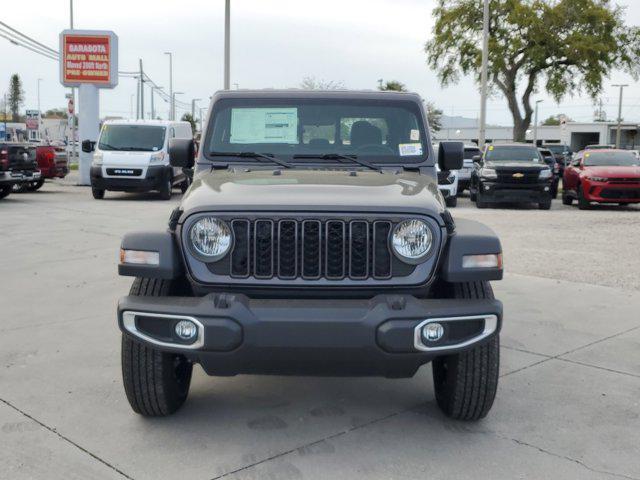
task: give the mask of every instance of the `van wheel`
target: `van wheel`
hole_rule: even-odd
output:
[[[104,199],[105,194],[105,190],[101,189],[92,188],[92,192],[93,198],[98,200],[103,199]]]
[[[578,194],[577,192],[578,200],[578,208],[581,210],[586,210],[591,208],[590,202],[584,197],[584,195],[581,184],[578,187]]]
[[[477,420],[486,416],[493,404],[496,395],[499,373],[499,335],[496,333],[487,341],[469,350],[456,354],[438,357],[432,361],[433,376],[436,399],[439,407],[448,417],[459,420]],[[493,293],[489,282],[468,282],[454,284],[454,298],[461,299],[494,299]]]
[[[176,412],[185,403],[189,391],[192,374],[193,364],[183,356],[179,354],[162,352],[139,342],[123,333],[121,348],[121,362],[124,387],[126,395],[131,407],[135,412],[144,416],[166,416]],[[136,278],[131,288],[130,295],[141,296],[161,297],[168,296],[171,292],[172,282],[168,280],[145,278]]]
[[[172,179],[173,178],[169,177],[164,182],[160,189],[160,198],[163,200],[170,200],[172,195]]]

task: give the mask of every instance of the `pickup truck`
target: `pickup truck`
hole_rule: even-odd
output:
[[[41,174],[38,168],[36,158],[36,147],[25,143],[0,142],[0,199],[6,197],[16,188],[19,190],[32,183],[40,181]]]

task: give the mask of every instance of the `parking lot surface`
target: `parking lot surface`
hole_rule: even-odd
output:
[[[132,413],[124,395],[120,374],[120,334],[114,317],[117,298],[127,293],[132,279],[117,277],[116,266],[120,238],[127,230],[164,229],[170,212],[179,201],[177,190],[171,201],[159,201],[154,194],[108,194],[104,201],[94,201],[88,188],[73,186],[74,177],[46,184],[38,193],[11,195],[0,203],[0,479],[339,479],[442,479],[473,478],[640,479],[640,207],[602,208],[584,212],[555,202],[551,211],[517,208],[477,210],[465,197],[453,211],[455,217],[476,218],[494,228],[503,241],[507,277],[493,287],[505,306],[500,384],[496,403],[487,418],[475,424],[446,420],[435,405],[429,365],[411,379],[276,377],[244,376],[212,379],[196,369],[189,399],[177,415],[161,419],[146,419]]]

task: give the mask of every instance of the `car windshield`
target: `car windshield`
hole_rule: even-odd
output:
[[[636,155],[632,152],[620,151],[603,151],[599,152],[587,152],[584,156],[584,166],[639,166],[640,162]]]
[[[492,145],[487,148],[485,155],[485,160],[492,161],[517,161],[540,162],[540,156],[537,149],[533,146],[504,146]]]
[[[239,98],[218,100],[215,105],[205,145],[204,155],[212,160],[229,162],[238,161],[247,161],[247,157],[239,157],[239,153],[259,153],[272,155],[286,161],[305,162],[335,162],[339,155],[355,156],[359,159],[372,162],[407,163],[423,162],[427,153],[426,138],[419,105],[405,100],[391,101],[387,99],[329,99],[325,98],[285,99],[264,99]],[[231,154],[225,159],[225,153]]]
[[[157,151],[163,149],[166,129],[164,126],[132,125],[112,125],[108,124],[103,126],[98,145],[99,150],[150,151]]]

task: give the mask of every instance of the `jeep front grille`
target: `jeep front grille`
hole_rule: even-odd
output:
[[[384,220],[373,221],[369,220],[311,219],[302,220],[292,219],[273,220],[269,219],[235,219],[230,222],[235,241],[231,256],[228,275],[234,278],[247,278],[292,280],[298,278],[309,280],[325,279],[330,280],[339,280],[347,278],[354,280],[364,280],[371,278],[381,280],[391,278],[392,274],[393,257],[389,247],[389,238],[393,226],[392,222]]]

